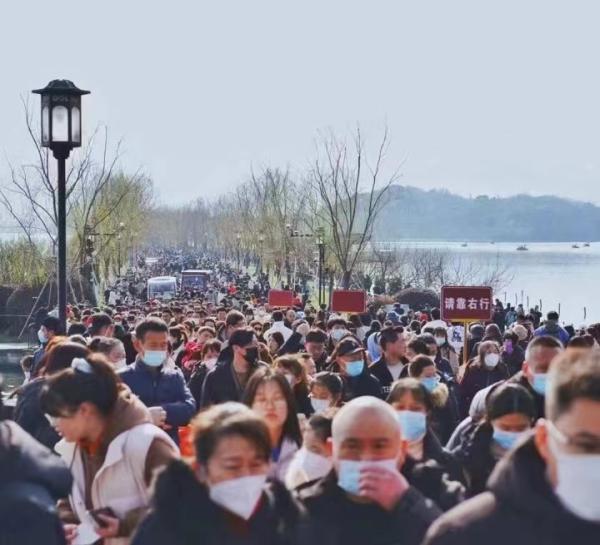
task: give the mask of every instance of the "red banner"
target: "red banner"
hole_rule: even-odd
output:
[[[487,321],[491,319],[493,311],[493,295],[491,287],[454,286],[443,286],[441,289],[441,311],[442,319],[449,322],[472,321]]]
[[[290,290],[277,290],[271,289],[268,294],[268,305],[271,307],[292,307],[294,298],[293,292]]]
[[[364,313],[366,309],[366,293],[361,290],[334,290],[332,296],[332,302],[331,309],[335,312]]]

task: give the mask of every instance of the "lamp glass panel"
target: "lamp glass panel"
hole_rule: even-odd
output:
[[[74,143],[81,143],[81,122],[80,111],[78,107],[74,106],[71,110],[71,129],[72,127],[71,141]]]
[[[68,130],[68,111],[66,107],[61,105],[52,107],[52,142],[68,142],[69,137]]]
[[[50,139],[49,128],[49,110],[48,106],[44,106],[42,109],[42,144],[48,144]]]

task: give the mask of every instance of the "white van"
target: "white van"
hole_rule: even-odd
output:
[[[154,277],[149,279],[147,284],[148,290],[148,300],[152,300],[156,299],[163,300],[170,300],[175,298],[177,293],[177,281],[175,277],[167,276],[162,277]]]

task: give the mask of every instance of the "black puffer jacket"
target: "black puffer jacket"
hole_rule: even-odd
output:
[[[467,495],[471,497],[484,491],[486,486],[487,481],[495,467],[497,462],[492,454],[493,428],[489,423],[483,422],[465,434],[463,441],[457,448],[452,451],[452,455],[455,460],[460,466],[464,475],[464,480],[467,485]]]
[[[66,542],[56,509],[56,501],[68,495],[71,489],[72,481],[71,473],[62,460],[35,440],[15,423],[8,422],[0,422],[0,545],[32,544],[61,545]]]
[[[28,433],[34,438],[48,448],[53,449],[56,444],[61,438],[50,424],[42,411],[39,399],[41,391],[46,382],[46,378],[40,377],[25,385],[22,389],[18,397],[13,419]]]
[[[153,510],[142,523],[132,541],[132,545],[303,545],[309,543],[303,535],[304,511],[282,484],[276,481],[269,481],[266,491],[257,510],[247,522],[226,511],[210,500],[206,487],[200,484],[191,469],[181,461],[173,461],[157,479]]]
[[[597,545],[600,541],[600,525],[588,522],[574,516],[564,508],[553,491],[546,477],[546,467],[535,446],[532,437],[519,446],[498,464],[488,483],[489,491],[475,497],[442,516],[431,528],[423,545],[474,545],[478,544],[493,545]]]
[[[308,511],[309,533],[312,545],[420,545],[429,525],[441,514],[436,505],[411,486],[392,511],[387,511],[373,503],[354,503],[337,484],[335,471],[331,473],[325,478],[297,489],[297,495]]]

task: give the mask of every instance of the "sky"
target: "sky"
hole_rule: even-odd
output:
[[[315,156],[315,142],[320,130],[345,135],[360,123],[369,145],[376,144],[386,124],[392,138],[387,158],[389,167],[402,164],[400,183],[425,188],[442,188],[464,195],[552,194],[600,203],[600,74],[598,67],[600,3],[595,0],[361,0],[188,0],[118,0],[74,1],[20,0],[0,6],[0,47],[3,52],[0,92],[0,180],[6,179],[7,159],[16,164],[31,159],[20,99],[55,78],[67,78],[93,93],[83,99],[84,138],[99,124],[108,125],[113,142],[124,139],[123,168],[133,171],[141,167],[154,181],[161,203],[181,204],[198,197],[216,197],[246,180],[251,170],[274,165],[301,173]],[[38,97],[30,96],[31,107],[38,108]]]

